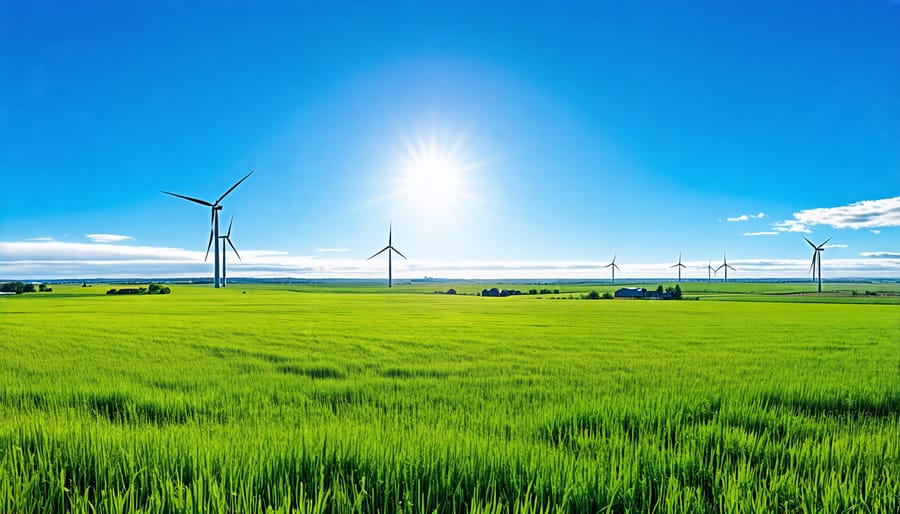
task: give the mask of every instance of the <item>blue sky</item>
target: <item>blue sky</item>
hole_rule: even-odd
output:
[[[364,260],[384,245],[392,221],[395,244],[411,261],[395,261],[396,277],[608,277],[602,266],[615,255],[625,277],[665,276],[681,252],[688,277],[705,277],[707,260],[736,264],[735,278],[806,276],[811,250],[800,236],[819,242],[834,237],[824,256],[826,274],[900,277],[900,4],[892,0],[780,2],[210,2],[5,2],[0,15],[0,173],[6,194],[0,206],[0,278],[22,278],[205,275],[212,267],[202,262],[209,231],[209,214],[203,207],[161,194],[160,189],[213,201],[248,171],[255,173],[224,201],[223,223],[235,216],[234,240],[245,261],[228,263],[233,275],[380,277],[386,263]]]

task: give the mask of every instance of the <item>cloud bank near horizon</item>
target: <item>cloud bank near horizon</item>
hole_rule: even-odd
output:
[[[212,275],[212,262],[204,262],[204,252],[174,248],[101,243],[75,243],[55,241],[27,241],[23,242],[0,242],[0,278],[7,279],[158,278],[208,277]],[[506,261],[478,260],[449,261],[429,259],[413,259],[394,265],[394,276],[400,279],[431,277],[467,279],[608,279],[609,271],[602,261],[571,260],[545,261],[510,260]],[[386,263],[354,258],[323,258],[315,256],[294,256],[282,251],[264,250],[242,250],[243,261],[229,262],[229,276],[263,278],[382,278],[386,273]],[[824,260],[824,266],[829,276],[851,278],[900,278],[900,252],[886,251],[861,252],[859,258]],[[729,275],[735,278],[804,278],[809,274],[807,259],[744,259],[729,261],[737,270]],[[676,277],[669,263],[622,263],[617,280]],[[683,271],[684,278],[707,279],[707,261],[683,261],[689,267]]]

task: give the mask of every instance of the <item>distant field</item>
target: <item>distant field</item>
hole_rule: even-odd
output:
[[[54,286],[54,293],[0,297],[0,512],[441,512],[899,512],[900,500],[900,313],[897,284],[825,284],[826,296],[796,296],[814,291],[813,284],[682,283],[686,295],[701,301],[569,301],[589,291],[612,291],[622,284],[551,285],[559,294],[497,298],[427,294],[451,285],[427,283],[393,288],[295,285],[174,286],[167,296],[105,296],[106,287]],[[452,287],[473,295],[488,285],[463,284]],[[521,290],[542,286],[498,285]]]

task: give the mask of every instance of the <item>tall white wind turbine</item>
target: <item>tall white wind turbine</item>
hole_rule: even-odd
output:
[[[614,257],[610,263],[603,267],[606,268],[611,268],[611,270],[612,276],[611,281],[614,285],[615,281],[615,272],[618,268],[621,271],[615,262],[616,258],[615,254]]]
[[[809,245],[813,248],[813,255],[810,269],[813,273],[813,280],[816,280],[816,267],[818,264],[818,292],[821,293],[822,289],[821,262],[821,254],[825,249],[825,245],[833,238],[829,238],[818,246],[814,244],[804,236],[804,238]]]
[[[220,196],[215,202],[211,203],[207,201],[166,191],[161,191],[165,194],[177,197],[202,205],[207,206],[211,208],[211,230],[207,250],[207,256],[214,241],[216,241],[214,252],[215,265],[214,266],[214,288],[220,288],[220,262],[218,241],[219,237],[219,226],[218,222],[219,218],[218,213],[222,208],[221,201],[253,173],[251,171]]]
[[[382,253],[386,251],[388,252],[388,261],[389,281],[388,286],[392,288],[392,252],[396,252],[400,256],[406,260],[409,260],[398,250],[392,246],[392,223],[389,227],[389,235],[388,244],[382,249],[367,259],[367,260],[371,260]]]
[[[232,216],[225,236],[219,236],[222,241],[222,251],[221,286],[225,288],[227,284],[226,271],[226,260],[227,250],[225,244],[229,244],[239,260],[243,261],[230,238],[234,218]]]

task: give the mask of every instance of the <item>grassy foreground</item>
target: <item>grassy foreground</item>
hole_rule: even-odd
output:
[[[372,288],[347,293],[306,287],[242,286],[221,290],[195,286],[173,286],[169,296],[108,297],[95,288],[57,287],[52,295],[0,297],[0,512],[781,512],[899,512],[900,508],[900,310],[896,305],[694,301],[670,302],[552,300],[530,297],[488,298],[423,294],[400,289],[377,295]]]

